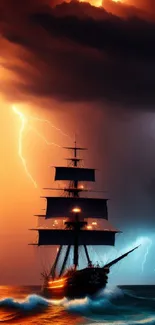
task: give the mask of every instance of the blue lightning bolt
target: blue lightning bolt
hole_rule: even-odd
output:
[[[146,262],[148,254],[149,254],[150,249],[152,245],[152,240],[148,238],[147,237],[148,241],[145,254],[144,253],[144,258],[142,264],[142,273],[144,270],[144,266]]]
[[[132,254],[134,254],[134,258],[141,258],[142,262],[141,263],[141,272],[143,272],[147,259],[149,253],[153,243],[152,239],[148,237],[144,236],[140,237],[138,237],[132,244],[128,246],[124,249],[120,251],[117,250],[117,256],[119,256],[132,249],[137,246],[141,246]],[[109,254],[104,254],[104,256],[102,256],[102,260],[103,264],[106,264],[107,262],[112,260],[116,258],[116,254],[113,250],[113,254],[111,256],[111,250],[107,253]],[[119,269],[120,263],[118,263],[117,267],[117,271]],[[126,262],[126,259],[121,261],[122,264]],[[116,270],[115,268],[115,272],[116,274]],[[108,261],[105,261],[106,260]],[[116,266],[115,267],[116,269]],[[112,271],[111,272],[112,274]]]
[[[149,253],[150,249],[152,245],[152,239],[151,239],[148,237],[139,237],[136,241],[134,245],[132,246],[137,245],[137,246],[140,245],[143,247],[145,247],[145,254],[143,251],[144,256],[142,260],[141,271],[142,272],[144,271],[144,267],[147,260],[147,257]]]

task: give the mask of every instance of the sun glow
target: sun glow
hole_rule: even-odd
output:
[[[89,1],[83,0],[79,0],[79,2],[87,2],[91,4],[92,6],[99,7],[104,7],[104,0],[87,0]],[[128,1],[126,0],[111,0],[111,2],[120,3],[125,3]]]
[[[93,0],[87,1],[83,0],[79,0],[79,2],[87,2],[91,4],[93,6],[98,7],[102,7],[103,3],[103,1],[101,0]]]

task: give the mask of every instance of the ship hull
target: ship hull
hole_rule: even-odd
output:
[[[60,280],[50,281],[46,282],[43,286],[41,294],[46,298],[51,299],[61,299],[65,297],[70,298],[68,299],[83,298],[87,296],[88,296],[92,297],[97,294],[98,291],[105,288],[108,281],[108,276],[109,270],[104,270],[106,269],[95,267],[97,268],[93,267],[91,268],[87,268],[77,271],[76,271],[71,275],[65,277],[65,276],[59,279]]]

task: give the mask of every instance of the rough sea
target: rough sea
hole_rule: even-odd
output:
[[[60,325],[85,325],[83,324],[109,325],[113,324],[118,325],[122,325],[155,324],[155,286],[132,286],[110,287],[107,288],[96,297],[96,299],[92,300],[87,297],[85,299],[68,301],[65,297],[62,301],[46,300],[39,295],[39,287],[32,286],[14,287],[0,286],[0,323],[11,324],[17,324],[26,325],[30,324],[43,325],[55,324]]]

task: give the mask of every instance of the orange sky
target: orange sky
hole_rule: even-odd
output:
[[[27,244],[33,239],[35,239],[35,235],[28,231],[28,228],[36,226],[36,220],[33,214],[40,213],[40,208],[44,206],[44,202],[40,201],[41,187],[50,185],[47,176],[52,178],[53,172],[48,168],[50,164],[60,163],[62,154],[58,148],[51,146],[49,150],[47,145],[32,132],[25,129],[23,145],[23,154],[27,161],[27,165],[30,172],[38,184],[39,188],[35,189],[33,184],[27,176],[21,161],[18,155],[18,149],[19,131],[21,124],[19,117],[14,114],[9,103],[6,103],[1,97],[1,140],[0,144],[1,150],[1,162],[0,177],[1,181],[0,190],[1,195],[0,214],[0,252],[1,274],[1,279],[2,283],[6,281],[9,283],[15,283],[20,278],[22,282],[25,275],[28,283],[35,281],[35,274],[37,267],[33,248]],[[36,127],[49,141],[54,140],[62,145],[66,142],[61,135],[57,132],[43,123],[39,122],[35,123]],[[53,114],[44,116],[40,114],[39,116],[49,118],[57,125],[57,121]],[[32,273],[27,272],[29,267]],[[22,261],[19,266],[18,260]],[[26,108],[23,110],[26,115]],[[25,274],[24,268],[28,274]],[[20,276],[23,271],[23,277]],[[37,110],[35,110],[35,117]]]
[[[72,136],[76,128],[80,145],[88,146],[89,150],[85,159],[86,166],[98,168],[101,172],[97,172],[97,182],[96,189],[103,190],[108,190],[108,197],[110,197],[109,211],[110,221],[117,227],[123,230],[122,222],[124,222],[125,231],[125,236],[131,228],[135,239],[138,227],[130,228],[132,221],[128,218],[131,213],[130,208],[132,209],[132,215],[136,214],[135,218],[141,217],[141,205],[145,207],[146,199],[142,201],[143,196],[137,196],[138,186],[141,188],[141,183],[139,178],[141,174],[148,180],[148,171],[151,174],[154,167],[154,161],[150,154],[148,143],[150,143],[150,134],[147,135],[146,123],[147,117],[126,113],[119,116],[119,111],[117,116],[105,107],[99,105],[95,106],[86,104],[63,104],[50,102],[51,107],[50,111],[38,108],[32,103],[19,106],[26,115],[27,110],[42,118],[48,119],[65,132]],[[66,156],[66,153],[52,146],[47,146],[43,141],[39,139],[32,133],[25,132],[25,136],[23,146],[24,155],[27,160],[29,170],[39,185],[39,189],[36,189],[25,173],[22,163],[18,155],[18,148],[19,130],[21,125],[19,119],[13,112],[8,102],[1,98],[1,138],[0,142],[1,152],[1,167],[0,172],[1,180],[0,191],[1,195],[0,214],[0,242],[1,284],[36,284],[40,283],[40,273],[43,268],[43,262],[52,262],[53,254],[51,251],[32,247],[27,244],[36,238],[34,232],[31,232],[27,229],[36,227],[38,221],[33,215],[41,212],[40,208],[44,207],[44,202],[40,199],[40,195],[44,195],[40,188],[52,185],[53,174],[48,165],[63,164],[63,160]],[[61,145],[70,145],[71,141],[54,130],[49,128],[43,124],[39,125],[35,123],[35,127],[50,140],[54,140]],[[140,158],[142,164],[137,172],[137,165]],[[149,170],[144,168],[151,160],[151,164]],[[142,149],[137,159],[137,147]],[[154,119],[153,114],[150,118],[151,124]],[[132,166],[131,156],[135,159]],[[126,186],[127,182],[129,185],[128,191]],[[127,198],[129,194],[129,207]],[[119,179],[123,174],[123,180]],[[136,209],[134,210],[134,204],[136,204]]]
[[[51,165],[62,164],[66,154],[62,150],[57,147],[48,145],[33,132],[28,130],[28,123],[26,127],[23,140],[23,157],[26,158],[28,170],[38,185],[38,189],[36,189],[26,173],[18,152],[19,131],[21,126],[21,122],[19,118],[13,111],[10,103],[5,100],[1,96],[1,140],[0,144],[2,157],[1,162],[0,176],[1,180],[0,191],[1,195],[0,214],[0,243],[1,283],[8,284],[39,283],[40,279],[40,273],[43,267],[42,260],[47,262],[45,256],[47,251],[40,253],[41,250],[27,245],[36,239],[36,233],[31,232],[27,229],[37,227],[37,219],[33,215],[41,212],[41,208],[45,208],[45,202],[40,199],[40,195],[46,194],[40,189],[45,186],[50,187],[53,181],[53,169],[48,168]],[[23,105],[16,104],[19,110],[27,116],[37,116],[43,119],[47,119],[70,135],[74,135],[74,128],[76,124],[76,119],[78,115],[73,109],[72,114],[59,110],[52,109],[51,112],[39,109],[31,103]],[[53,129],[45,123],[37,122],[31,123],[48,141],[54,141],[60,145],[72,145],[71,139],[64,136],[58,131]],[[88,113],[85,112],[81,121],[76,129],[78,135],[84,128],[89,135],[91,131],[91,125],[84,125]],[[85,132],[84,130],[79,138],[83,145],[87,145],[88,141],[88,137],[81,139]],[[52,261],[52,253],[50,253],[50,261]],[[70,125],[71,120],[75,121]],[[86,162],[88,162],[88,157],[86,157]],[[59,104],[53,103],[55,106]]]
[[[128,163],[128,152],[132,153],[132,147],[128,139],[124,142],[124,134],[126,134],[126,123],[130,124],[130,116],[122,116],[120,122],[111,123],[111,109],[107,113],[103,103],[91,104],[83,102],[79,104],[61,103],[45,97],[29,94],[26,87],[28,86],[35,91],[34,82],[39,80],[40,91],[43,86],[42,79],[44,74],[48,73],[48,65],[46,65],[46,57],[37,57],[35,50],[31,52],[33,45],[40,49],[40,40],[45,53],[52,53],[53,49],[49,41],[50,37],[42,28],[30,29],[24,23],[23,15],[17,15],[18,12],[9,10],[5,14],[6,21],[1,24],[5,37],[0,36],[0,89],[1,121],[0,136],[1,160],[0,177],[1,181],[0,186],[1,199],[0,208],[0,273],[1,283],[12,284],[30,284],[38,283],[40,279],[41,264],[36,251],[28,243],[36,236],[27,230],[36,226],[36,220],[33,214],[39,213],[43,203],[40,199],[42,187],[51,185],[52,173],[48,166],[63,163],[64,153],[57,147],[49,146],[33,132],[29,131],[27,126],[24,133],[23,152],[30,172],[39,185],[39,189],[35,189],[34,185],[27,176],[18,153],[18,145],[21,122],[18,116],[13,112],[11,105],[15,103],[26,117],[31,115],[50,120],[56,126],[72,137],[75,129],[78,134],[79,144],[91,147],[85,162],[91,167],[97,167],[104,171],[98,181],[99,189],[103,189],[103,179],[106,180],[107,156],[112,155],[112,162],[108,167],[113,174],[119,175],[119,164],[114,165],[115,157],[122,156],[122,162]],[[60,145],[71,145],[71,140],[42,122],[35,122],[34,125],[38,131],[50,141],[54,141]],[[29,46],[14,45],[9,39],[11,31],[20,38],[24,32],[25,42]],[[62,80],[57,77],[66,78],[61,69],[55,70],[54,63],[50,71],[55,76],[52,80],[54,86]],[[84,56],[94,57],[101,60],[101,56],[98,51],[88,50],[86,46],[83,51]],[[140,4],[140,0],[129,0],[124,3],[130,4],[139,3],[138,8],[151,10],[144,0]],[[119,3],[113,3],[109,0],[104,0],[104,6],[110,6],[112,12],[116,10],[120,11]],[[66,51],[63,52],[63,59],[73,45],[70,41]],[[60,40],[54,42],[54,47],[62,49]],[[23,3],[19,10],[24,11]],[[78,53],[76,46],[73,55]],[[35,32],[40,33],[37,40]],[[29,31],[32,36],[29,40]],[[74,89],[74,80],[71,81]],[[139,126],[139,135],[142,130]],[[20,21],[16,18],[20,16]],[[125,147],[126,151],[121,150]],[[80,46],[78,50],[80,55]],[[121,124],[122,132],[119,123]]]

